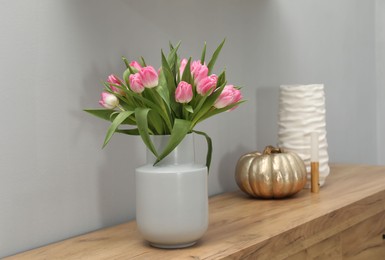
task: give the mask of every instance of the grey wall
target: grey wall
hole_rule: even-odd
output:
[[[278,103],[273,103],[273,111],[266,109],[269,103],[278,101],[278,85],[283,83],[292,84],[324,83],[326,95],[326,114],[330,160],[336,162],[359,162],[376,163],[377,132],[376,123],[377,98],[376,94],[377,90],[375,72],[375,33],[374,18],[375,10],[373,1],[333,1],[299,1],[269,1],[263,10],[259,10],[257,15],[249,15],[251,24],[257,24],[252,31],[253,37],[249,50],[254,47],[256,51],[251,51],[253,60],[259,60],[256,72],[256,79],[258,83],[257,98],[258,128],[257,137],[258,147],[275,141],[276,135],[271,135],[271,130],[276,124]],[[269,120],[269,128],[264,126]]]
[[[377,151],[378,163],[385,164],[385,1],[381,0],[375,0],[375,49],[376,75],[377,97]]]
[[[293,83],[324,83],[326,87],[327,124],[330,160],[336,162],[385,164],[384,137],[384,76],[380,74],[384,67],[384,5],[380,0],[296,1],[171,1],[96,1],[2,0],[0,4],[0,29],[2,36],[0,43],[0,68],[2,125],[0,134],[0,257],[12,254],[86,232],[132,219],[135,211],[133,170],[144,162],[145,149],[139,138],[116,135],[105,149],[100,149],[108,124],[83,113],[82,109],[96,107],[102,87],[100,83],[111,73],[118,73],[124,69],[120,60],[122,54],[133,59],[143,54],[148,62],[156,66],[160,65],[160,48],[167,49],[168,41],[182,41],[181,54],[199,57],[203,42],[207,40],[209,53],[225,36],[228,40],[217,64],[219,68],[226,68],[229,81],[246,86],[243,90],[247,103],[230,113],[222,114],[198,126],[212,136],[214,144],[213,166],[209,178],[209,194],[237,189],[232,177],[235,164],[241,154],[276,142],[278,85]],[[204,140],[198,140],[197,147],[204,146]],[[197,158],[204,161],[203,154]]]

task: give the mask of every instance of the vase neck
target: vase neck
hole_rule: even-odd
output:
[[[188,134],[176,148],[167,156],[157,164],[158,166],[165,165],[171,165],[192,164],[195,162],[194,145],[194,134]],[[169,135],[156,135],[151,137],[154,145],[159,154],[162,152],[166,146],[170,137]],[[156,158],[148,148],[147,150],[147,164],[153,164],[156,160]]]

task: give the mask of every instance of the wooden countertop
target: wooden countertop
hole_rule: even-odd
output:
[[[153,248],[146,243],[138,232],[134,221],[90,233],[16,255],[7,259],[27,260],[40,259],[212,259],[241,259],[251,257],[261,259],[281,259],[294,254],[385,210],[385,166],[347,165],[335,165],[331,167],[331,172],[319,194],[312,194],[307,188],[289,199],[280,200],[259,200],[250,198],[240,192],[226,193],[209,198],[210,222],[208,231],[196,245],[190,248],[169,250]]]

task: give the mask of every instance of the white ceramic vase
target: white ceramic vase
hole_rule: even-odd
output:
[[[195,164],[194,147],[194,134],[188,134],[182,142],[165,158],[155,166],[152,165],[155,161],[155,157],[148,149],[147,154],[147,161],[146,165],[137,168],[135,173],[136,179],[136,219],[138,228],[144,239],[148,241],[152,246],[163,248],[181,248],[190,246],[196,243],[203,235],[208,227],[208,203],[207,180],[207,166]],[[168,140],[168,136],[154,136],[153,139],[154,144],[158,151],[162,151]]]
[[[310,85],[284,85],[280,86],[278,133],[278,146],[285,150],[297,153],[303,160],[308,172],[308,181],[305,187],[310,188],[310,171],[311,149],[311,133],[318,133],[319,175],[319,182],[320,186],[324,185],[326,178],[329,174],[330,170],[328,162],[329,160],[327,148],[325,112],[325,100],[324,85],[320,84],[312,84]]]

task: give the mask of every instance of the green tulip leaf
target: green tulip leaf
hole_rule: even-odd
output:
[[[226,39],[225,38],[222,42],[217,48],[214,52],[207,66],[209,71],[209,74],[211,74],[211,72],[214,66],[218,56],[219,56],[219,54],[224,44]]]
[[[147,65],[144,58],[143,58],[141,55],[140,60],[139,62],[142,67],[147,67]]]
[[[164,55],[163,51],[161,52],[162,58],[162,68],[167,84],[169,88],[171,94],[174,90],[175,91],[176,86],[175,83],[175,79],[171,71],[171,70],[170,66],[167,60]]]
[[[136,128],[132,129],[118,129],[114,132],[119,133],[130,135],[139,135],[139,130]]]
[[[163,51],[161,52],[162,56],[162,70],[164,74],[167,84],[169,91],[170,99],[170,106],[172,110],[178,118],[181,116],[180,105],[176,102],[174,97],[175,95],[176,84],[175,81],[176,77],[172,73],[169,65],[164,55]]]
[[[124,71],[123,75],[123,79],[125,83],[129,88],[130,86],[129,81],[129,77],[131,73],[129,69],[128,68]]]
[[[201,105],[199,110],[197,109],[195,109],[196,112],[194,113],[193,118],[193,126],[195,126],[198,122],[203,121],[200,119],[206,115],[210,110],[213,110],[213,106],[215,102],[218,98],[223,90],[225,86],[226,82],[225,82],[221,85],[223,86],[220,86],[209,96],[205,99],[203,104]]]
[[[122,56],[122,59],[125,64],[127,69],[129,68],[129,63],[126,57]]]
[[[117,111],[109,109],[85,109],[84,111],[102,119],[106,120],[111,121],[111,116],[112,114],[117,112]]]
[[[154,164],[155,165],[172,152],[180,143],[184,138],[191,130],[191,121],[189,121],[182,119],[175,119],[174,125],[168,142],[166,146],[159,156],[157,156],[157,159]]]
[[[203,64],[204,64],[206,52],[206,41],[204,44],[204,48],[203,48],[201,56],[201,60],[200,60],[202,65]]]
[[[181,42],[179,41],[175,47],[172,47],[171,43],[170,45],[170,49],[171,49],[169,54],[168,55],[167,60],[168,64],[175,64],[175,62],[177,58],[177,52],[180,46]]]
[[[135,112],[132,111],[123,111],[118,114],[112,122],[108,130],[104,141],[103,148],[107,145],[112,136],[119,126],[120,125],[121,125],[124,120],[125,120]]]
[[[159,95],[167,106],[167,107],[170,111],[170,98],[169,91],[166,84],[161,84],[163,85],[159,85],[156,89]]]
[[[190,113],[193,113],[194,111],[191,105],[186,105],[185,104],[184,109]]]
[[[191,56],[188,61],[189,62],[187,62],[182,75],[182,81],[184,81],[190,84],[192,84],[191,70],[190,66],[191,62]]]
[[[149,150],[158,158],[158,154],[155,148],[153,143],[150,138],[149,133],[148,122],[147,118],[148,114],[151,109],[147,108],[136,108],[135,111],[135,115],[137,122],[138,130],[141,137],[143,141]]]
[[[221,71],[223,72],[218,76],[217,82],[217,86],[221,86],[226,84],[226,76],[225,71]]]
[[[197,123],[198,123],[207,119],[211,117],[220,113],[222,113],[227,111],[231,109],[240,105],[242,103],[247,101],[245,100],[241,100],[241,101],[231,104],[223,108],[210,110],[210,111],[200,118]]]
[[[212,158],[212,141],[210,137],[204,132],[199,131],[195,130],[192,130],[192,132],[196,133],[196,134],[204,136],[206,140],[207,144],[207,150],[206,161],[206,165],[208,169],[208,173],[209,172]]]

